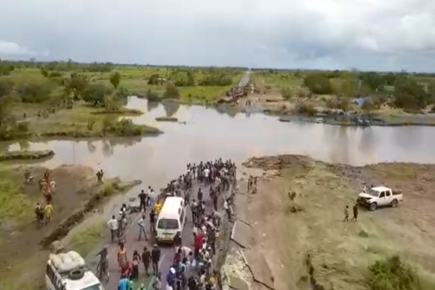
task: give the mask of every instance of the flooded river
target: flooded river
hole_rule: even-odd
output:
[[[285,153],[304,154],[320,160],[360,165],[385,161],[399,161],[429,163],[435,163],[435,152],[431,147],[435,142],[435,127],[391,127],[353,128],[307,123],[281,123],[276,118],[258,114],[247,115],[243,113],[232,115],[215,109],[196,106],[187,106],[175,104],[147,104],[146,100],[131,97],[127,107],[141,110],[146,113],[142,116],[133,118],[135,123],[156,126],[165,132],[161,136],[131,139],[115,139],[104,141],[51,141],[36,143],[23,143],[10,145],[8,150],[18,150],[22,147],[28,150],[53,149],[56,154],[54,158],[44,163],[45,166],[53,167],[63,164],[85,164],[97,169],[103,168],[108,176],[118,176],[125,180],[138,179],[143,181],[143,187],[151,184],[155,188],[163,187],[170,179],[175,177],[183,171],[187,163],[211,159],[219,157],[232,159],[239,162],[253,156],[280,154]],[[155,117],[167,115],[177,117],[180,123],[154,122]]]

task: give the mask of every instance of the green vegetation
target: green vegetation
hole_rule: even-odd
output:
[[[364,114],[389,115],[387,114],[426,113],[435,110],[435,74],[399,73],[388,73],[345,71],[334,71],[266,70],[254,71],[253,80],[257,89],[264,93],[278,93],[286,100],[298,103],[302,100],[315,108],[332,109],[347,111],[356,111]],[[352,101],[356,98],[365,98],[366,102],[360,107]]]
[[[369,272],[367,278],[367,283],[370,290],[425,290],[434,289],[435,285],[428,286],[427,283],[423,283],[417,273],[410,266],[405,264],[398,256],[394,256],[387,259],[378,260],[369,267]]]
[[[110,63],[79,64],[71,60],[65,62],[7,61],[0,61],[0,141],[32,137],[73,137],[134,136],[159,133],[158,130],[144,126],[139,126],[125,120],[119,121],[115,119],[119,116],[136,114],[141,112],[123,109],[127,96],[134,95],[147,98],[151,101],[170,99],[185,103],[215,103],[236,82],[240,79],[244,72],[242,68],[198,68],[176,67],[130,66],[115,65]],[[112,115],[106,118],[103,114]]]
[[[26,196],[22,194],[21,186],[23,182],[23,173],[17,170],[11,169],[10,167],[0,166],[0,220],[13,219],[14,222],[18,221],[27,220],[33,216],[33,211],[29,210],[34,205],[30,199]]]
[[[93,224],[82,230],[72,233],[71,239],[69,241],[67,246],[72,250],[76,251],[84,257],[88,256],[102,240],[105,237],[106,231],[105,223],[101,222],[96,222],[98,223]]]

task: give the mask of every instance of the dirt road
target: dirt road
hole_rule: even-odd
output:
[[[141,255],[142,250],[146,245],[149,249],[154,243],[154,239],[148,234],[149,241],[138,241],[138,226],[136,222],[139,218],[141,214],[132,215],[133,220],[132,224],[127,229],[125,236],[128,260],[132,258],[133,251],[137,249]],[[106,290],[117,290],[120,276],[120,271],[117,260],[117,243],[110,245],[109,252],[109,264],[110,278],[108,284],[104,286]],[[162,273],[162,289],[165,289],[166,283],[165,278],[168,271],[173,262],[175,252],[172,246],[160,247],[162,256],[159,266],[160,270]],[[190,208],[187,208],[187,221],[182,233],[182,237],[183,245],[193,248],[193,226]],[[195,182],[193,185],[191,200],[196,199],[199,188],[201,188],[204,194],[203,197],[206,203],[206,213],[212,211],[212,204],[209,193],[209,187],[201,185]],[[153,281],[153,277],[144,277],[144,269],[141,264],[139,268],[140,277],[139,281],[135,284],[139,285],[144,282],[146,289],[150,289]],[[149,230],[149,207],[145,213],[146,219],[146,229]]]

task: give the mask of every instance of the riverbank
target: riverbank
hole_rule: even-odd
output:
[[[253,289],[264,289],[265,285],[269,288],[280,290],[291,288],[301,290],[313,287],[313,282],[327,288],[342,290],[365,290],[368,280],[373,278],[368,267],[377,261],[381,261],[398,254],[404,263],[413,267],[420,280],[423,289],[433,289],[435,281],[435,266],[432,262],[435,254],[431,249],[435,239],[431,234],[435,229],[431,220],[435,218],[432,209],[435,205],[432,194],[435,181],[432,177],[435,172],[435,165],[404,163],[384,163],[360,167],[324,163],[304,156],[282,155],[249,159],[243,168],[245,180],[241,182],[236,204],[238,219],[232,237],[234,243],[224,267],[224,273],[228,282],[241,290],[248,284]],[[383,208],[373,212],[360,208],[357,222],[343,222],[345,205],[349,206],[349,210],[352,218],[352,207],[361,188],[361,181],[369,184],[382,185],[401,190],[404,194],[404,202],[397,208]],[[247,194],[246,189],[246,178],[250,175],[258,176],[257,194]],[[384,281],[389,284],[387,272]]]
[[[7,152],[0,154],[0,162],[3,161],[11,161],[30,160],[35,160],[48,159],[54,156],[55,154],[53,150],[34,151],[30,151],[24,150],[22,151],[13,151]]]
[[[56,189],[53,198],[53,214],[49,223],[45,225],[40,225],[35,222],[34,213],[35,204],[39,202],[44,205],[43,197],[38,186],[38,180],[42,178],[47,168],[39,167],[14,166],[0,168],[1,181],[0,188],[0,215],[1,219],[0,226],[0,244],[3,250],[0,254],[0,284],[5,289],[29,290],[38,289],[39,284],[43,284],[44,268],[48,254],[46,250],[54,240],[60,240],[74,227],[106,201],[107,197],[124,192],[141,182],[140,181],[122,182],[119,178],[107,179],[101,184],[97,184],[95,173],[91,168],[78,165],[64,165],[50,171],[50,179],[56,180]],[[24,171],[28,168],[34,178],[34,183],[24,184]]]

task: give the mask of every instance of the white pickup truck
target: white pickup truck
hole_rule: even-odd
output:
[[[394,191],[389,188],[382,186],[373,187],[365,191],[360,193],[357,200],[360,205],[368,208],[372,211],[376,210],[379,207],[388,206],[397,207],[399,202],[403,201],[403,196],[401,192]]]

